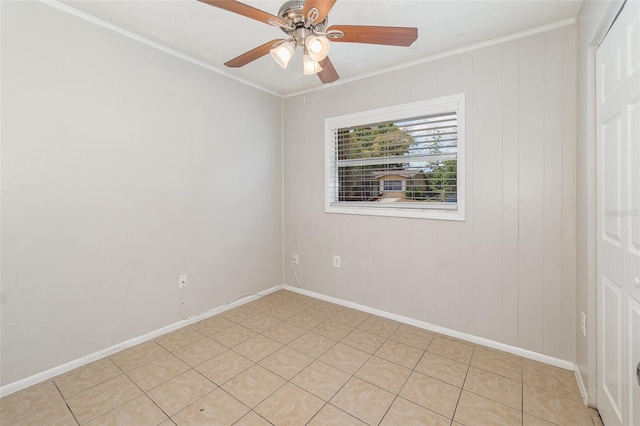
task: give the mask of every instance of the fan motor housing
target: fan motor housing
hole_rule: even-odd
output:
[[[312,25],[303,14],[302,12],[305,2],[304,0],[289,0],[282,5],[279,10],[278,15],[292,26],[298,29],[303,28],[311,29],[312,26],[317,31],[323,32],[327,28],[328,18],[325,18],[322,22]],[[289,35],[291,31],[284,28],[280,28]]]

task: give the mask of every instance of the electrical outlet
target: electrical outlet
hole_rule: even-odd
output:
[[[581,313],[581,328],[583,336],[586,336],[586,316],[584,312],[582,310]]]
[[[299,259],[298,254],[293,254],[292,257],[293,264],[297,264],[299,263]]]
[[[340,268],[341,264],[341,261],[340,256],[334,255],[333,260],[333,266],[337,268]]]
[[[181,289],[187,286],[187,275],[185,274],[181,275],[179,275],[179,280],[178,278],[179,284],[179,289]]]

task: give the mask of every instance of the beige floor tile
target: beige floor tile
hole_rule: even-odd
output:
[[[305,330],[294,326],[285,322],[281,322],[265,331],[262,334],[283,344],[287,344],[291,342],[300,336],[305,333]]]
[[[179,426],[192,426],[197,425],[220,426],[226,426],[231,425],[245,415],[250,409],[224,391],[218,388],[178,413],[171,419]]]
[[[312,298],[288,291],[279,291],[237,308],[172,332],[0,399],[0,426],[47,425],[77,425],[74,413],[83,424],[174,424],[168,415],[178,424],[235,424],[243,426],[271,425],[264,415],[276,424],[341,425],[438,425],[453,416],[452,426],[480,424],[568,425],[601,425],[597,411],[583,406],[573,373],[503,352]],[[143,388],[147,395],[143,395],[134,383]],[[69,408],[61,394],[68,397]]]
[[[395,321],[376,316],[371,316],[358,326],[358,328],[377,335],[384,337],[385,339],[392,335],[397,329],[401,324]]]
[[[416,366],[415,370],[458,387],[462,387],[469,367],[465,364],[437,355],[427,352],[425,352],[423,356]]]
[[[201,340],[199,340],[175,351],[174,354],[175,355],[187,364],[193,367],[202,363],[227,350],[227,348],[221,344],[207,337]]]
[[[281,343],[262,335],[257,335],[234,347],[233,350],[238,353],[255,362],[258,362],[265,358],[279,349],[283,346]]]
[[[295,306],[274,306],[267,309],[263,312],[269,315],[282,321],[285,321],[301,312],[302,308]]]
[[[301,371],[314,360],[314,359],[289,347],[284,347],[270,355],[261,361],[259,364],[271,371],[288,380],[290,379]]]
[[[422,350],[426,350],[429,344],[435,336],[435,333],[406,324],[401,324],[390,337],[390,339],[415,347]]]
[[[207,336],[211,336],[224,329],[232,326],[234,323],[220,316],[217,315],[212,317],[205,319],[193,324],[193,328],[197,331]]]
[[[327,317],[323,315],[318,315],[308,311],[304,311],[286,320],[286,322],[297,327],[301,328],[305,330],[310,330],[317,326],[321,323],[325,321]]]
[[[3,416],[14,415],[21,416],[40,407],[46,408],[49,405],[54,405],[58,402],[63,402],[64,400],[52,380],[47,380],[11,394],[0,398],[0,407]]]
[[[129,372],[127,374],[144,392],[148,391],[188,370],[189,366],[172,354],[167,354]]]
[[[333,340],[312,332],[305,333],[287,345],[314,358],[316,358],[320,356],[337,343]]]
[[[251,408],[254,407],[265,399],[285,383],[285,380],[273,373],[258,365],[254,365],[242,373],[225,383],[222,388],[243,403]]]
[[[0,413],[0,425],[5,426],[40,426],[44,425],[49,426],[77,426],[78,423],[69,409],[65,404],[58,404],[60,405],[51,406],[45,409],[39,409],[35,412],[29,413],[27,416],[19,418],[16,422],[8,422],[9,419],[4,417],[4,414]]]
[[[28,425],[40,426],[44,424],[59,425],[75,425],[76,421],[67,406],[63,398],[54,384],[52,380],[48,380],[1,398],[0,399],[0,425],[5,426]]]
[[[344,386],[331,400],[330,403],[370,425],[377,425],[380,421],[395,398],[395,395],[378,387],[357,378],[353,377]]]
[[[469,364],[475,347],[471,344],[467,344],[452,340],[439,335],[434,337],[427,349],[427,352],[436,354],[462,363]]]
[[[219,386],[246,370],[254,364],[252,361],[230,350],[228,350],[197,366],[195,369]]]
[[[338,343],[327,351],[321,356],[318,359],[337,368],[350,374],[354,374],[368,359],[370,356],[369,354],[341,343]]]
[[[71,397],[66,400],[71,410],[81,425],[105,413],[126,403],[140,395],[141,392],[132,381],[124,375],[120,375],[103,383]]]
[[[200,374],[192,369],[151,390],[147,395],[168,415],[172,416],[195,401],[214,390],[217,386]]]
[[[329,307],[324,307],[322,308],[314,309],[308,312],[312,315],[322,320],[319,325],[325,322],[328,322],[342,325],[353,328],[353,326],[346,325],[334,320],[335,313],[331,312],[336,310]]]
[[[450,426],[450,420],[434,412],[402,398],[396,398],[394,402],[380,424],[382,426],[422,426],[426,425],[433,426]]]
[[[236,324],[212,335],[211,337],[218,342],[229,348],[232,348],[237,345],[258,334],[240,325]]]
[[[384,337],[359,329],[355,329],[343,338],[340,343],[348,345],[352,347],[371,354],[377,351],[386,340]]]
[[[251,308],[243,305],[239,307],[226,311],[219,315],[225,319],[226,319],[235,323],[238,323],[247,319],[256,314]]]
[[[526,359],[523,362],[523,383],[554,392],[562,392],[576,400],[583,401],[577,383],[574,372],[532,360]]]
[[[505,377],[483,370],[470,366],[463,388],[468,391],[511,407],[522,412],[522,382],[509,379]]]
[[[67,398],[108,380],[123,373],[109,358],[104,358],[80,367],[58,376],[53,379],[56,385],[64,397]]]
[[[463,391],[455,413],[455,420],[467,426],[477,426],[496,425],[513,426],[522,425],[522,412],[466,391]]]
[[[348,326],[352,327],[356,327],[358,326],[368,319],[371,315],[367,313],[349,308],[346,308],[336,314],[332,319],[333,320]]]
[[[306,426],[366,426],[366,424],[355,417],[341,410],[330,404],[326,404]]]
[[[471,362],[472,366],[509,378],[515,380],[522,381],[523,369],[523,361],[521,357],[503,352],[479,346],[476,346]]]
[[[235,423],[233,423],[233,426],[272,426],[272,424],[254,412],[250,411],[239,420]]]
[[[559,393],[523,384],[523,408],[524,412],[553,423],[564,426],[571,426],[588,425],[592,424],[590,411],[583,403],[572,398],[562,397],[567,393]]]
[[[524,413],[523,416],[523,426],[558,426],[554,424],[526,413]],[[588,425],[586,426],[590,426],[592,425]]]
[[[451,419],[453,416],[461,389],[449,384],[417,372],[413,372],[399,394],[402,397]]]
[[[330,319],[315,327],[312,331],[319,334],[337,341],[341,340],[344,337],[352,331],[353,331],[353,327],[348,326],[341,323],[332,319]]]
[[[260,333],[276,325],[282,321],[278,319],[265,314],[257,314],[239,322],[239,324],[255,332]]]
[[[375,353],[376,356],[383,358],[387,360],[411,369],[413,369],[423,355],[424,351],[415,347],[399,342],[392,340],[387,340]]]
[[[188,326],[160,336],[153,340],[169,351],[173,352],[174,351],[206,337],[204,334],[200,333],[192,326]]]
[[[119,368],[126,372],[145,364],[169,353],[168,351],[154,341],[148,341],[132,347],[116,353],[109,357]]]
[[[323,406],[325,402],[317,397],[288,382],[256,407],[254,411],[275,425],[305,425]]]
[[[320,361],[315,361],[293,378],[291,382],[295,384],[326,401],[330,400],[341,387],[348,381],[351,376],[343,371],[324,363]]]
[[[412,371],[409,369],[374,356],[373,356],[357,371],[356,376],[366,381],[393,393],[397,395]]]
[[[156,426],[168,418],[147,396],[142,395],[125,404],[98,417],[87,424],[87,426],[100,426],[123,425],[150,426]]]

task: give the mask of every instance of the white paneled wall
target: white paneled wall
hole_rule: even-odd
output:
[[[448,57],[309,94],[286,99],[284,141],[285,255],[300,254],[298,274],[303,288],[567,360],[573,360],[573,296],[575,276],[575,58],[575,26],[569,26]],[[323,119],[328,117],[458,93],[466,93],[467,123],[467,220],[463,222],[325,214],[323,207]],[[290,262],[285,261],[285,283],[295,284]],[[342,256],[341,269],[331,266],[333,253]]]

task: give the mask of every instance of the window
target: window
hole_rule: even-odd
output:
[[[403,191],[403,181],[401,180],[384,180],[382,185],[382,191]]]
[[[325,212],[340,213],[459,220],[464,220],[464,93],[410,104],[325,119],[325,167],[326,193]]]

